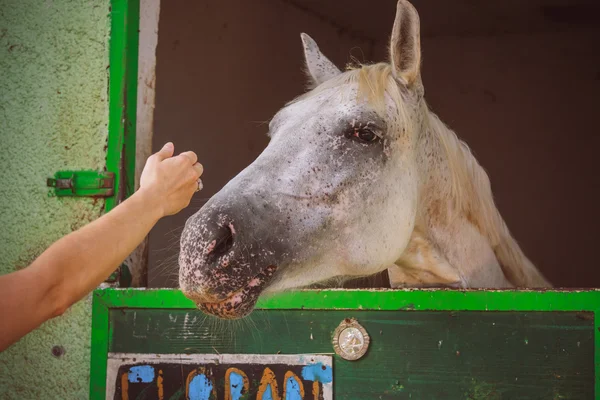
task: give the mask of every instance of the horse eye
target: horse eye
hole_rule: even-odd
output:
[[[362,129],[358,131],[357,136],[359,139],[365,142],[370,142],[374,141],[377,137],[371,130],[367,129]]]
[[[367,128],[352,128],[346,135],[348,138],[356,140],[363,143],[369,143],[375,141],[378,137],[373,131]]]
[[[349,128],[345,131],[344,136],[349,139],[362,143],[371,143],[376,141],[382,137],[376,133],[376,131],[366,125],[353,126],[356,124],[353,122]]]

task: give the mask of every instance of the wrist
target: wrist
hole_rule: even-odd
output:
[[[165,216],[165,212],[162,200],[160,196],[153,191],[146,188],[141,188],[131,196],[136,199],[140,203],[140,207],[143,207],[144,211],[149,214],[157,221]]]

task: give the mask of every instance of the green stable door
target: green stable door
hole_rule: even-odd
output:
[[[438,290],[338,290],[290,292],[262,299],[253,314],[245,321],[225,322],[207,317],[195,308],[193,303],[176,290],[142,290],[108,289],[95,292],[94,307],[91,397],[117,399],[489,399],[594,399],[598,392],[599,328],[596,315],[600,299],[600,291],[460,291]]]

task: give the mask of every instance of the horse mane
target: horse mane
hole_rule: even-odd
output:
[[[549,283],[525,255],[509,230],[494,201],[490,180],[484,169],[479,163],[466,143],[458,138],[455,132],[446,126],[434,113],[427,109],[427,115],[426,124],[439,140],[445,153],[451,175],[451,190],[455,213],[466,217],[488,241],[507,279],[514,285],[518,287],[551,287]]]
[[[422,114],[421,119],[413,117],[407,111],[407,100],[408,92],[394,77],[391,65],[386,63],[349,66],[346,72],[334,77],[295,99],[291,103],[317,95],[331,88],[350,83],[358,83],[358,96],[366,99],[379,114],[384,115],[386,96],[390,97],[395,104],[406,129],[420,136],[416,140],[424,140],[428,135],[438,142],[448,166],[447,172],[450,176],[450,186],[447,193],[451,200],[446,218],[451,219],[458,216],[465,216],[488,241],[494,251],[507,279],[515,286],[538,287],[546,287],[550,285],[523,253],[519,246],[510,233],[494,202],[490,181],[485,171],[478,162],[467,145],[431,111],[423,99],[419,99]]]

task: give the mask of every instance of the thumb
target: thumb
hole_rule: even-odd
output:
[[[174,152],[174,147],[173,143],[169,142],[164,145],[160,151],[156,153],[157,158],[161,161],[167,158],[169,158],[173,156]]]

